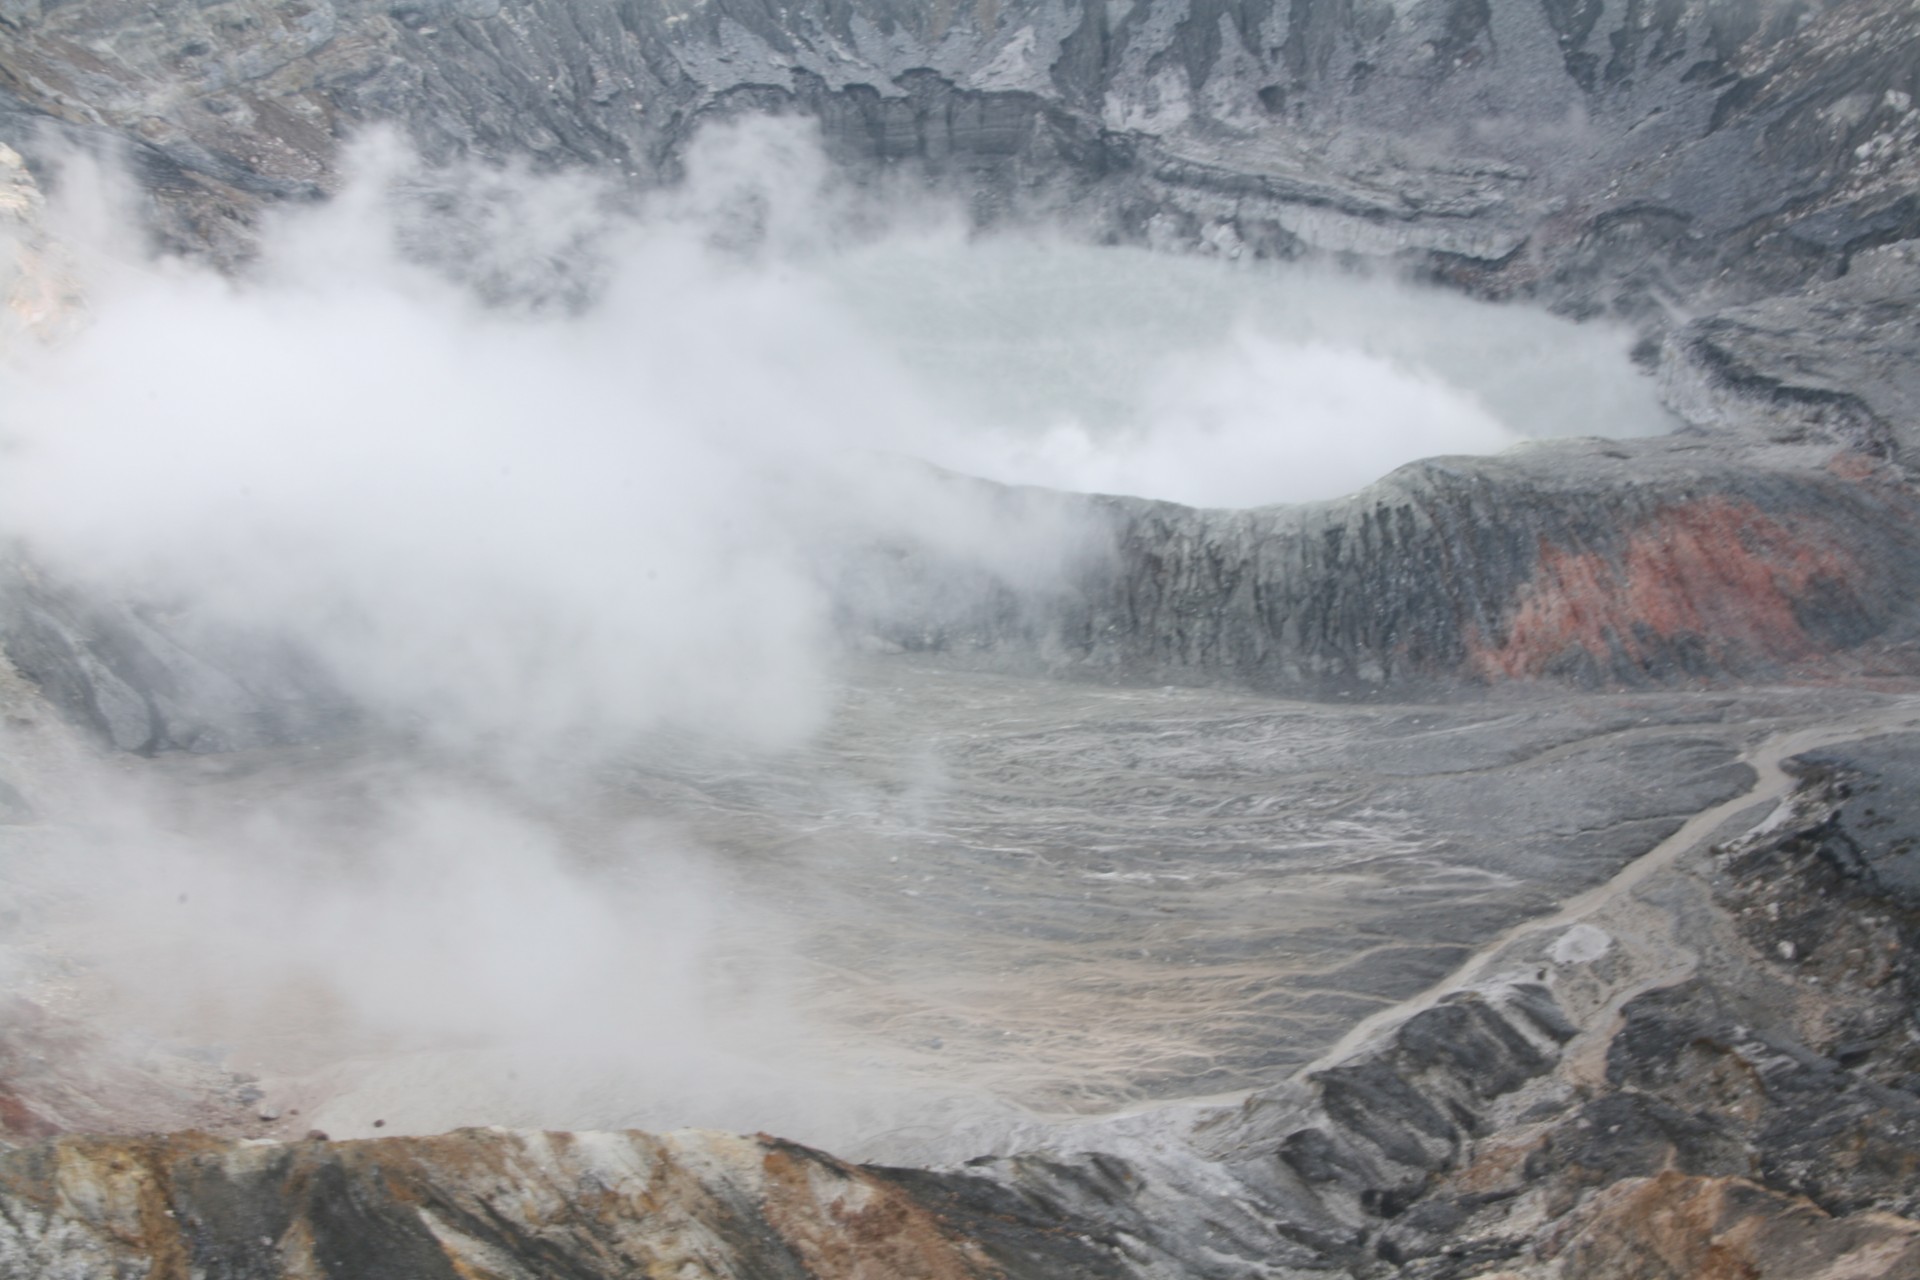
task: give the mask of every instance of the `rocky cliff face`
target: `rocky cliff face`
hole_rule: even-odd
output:
[[[225,751],[323,736],[346,725],[352,712],[292,640],[200,626],[189,613],[173,616],[149,604],[92,600],[44,581],[28,564],[15,562],[0,571],[0,646],[14,669],[34,681],[53,704],[117,749],[145,754],[168,750]]]
[[[341,136],[373,122],[399,122],[431,156],[530,157],[651,180],[670,172],[691,129],[714,114],[779,108],[817,116],[835,153],[857,162],[918,166],[957,178],[991,210],[1049,191],[1091,200],[1090,221],[1120,235],[1226,248],[1408,253],[1502,291],[1541,291],[1569,306],[1650,308],[1681,293],[1770,293],[1842,273],[1853,252],[1911,235],[1916,38],[1898,2],[1810,5],[1761,0],[1563,3],[1559,0],[1431,0],[1409,5],[1321,0],[1141,0],[1128,4],[803,4],[779,9],[727,0],[689,6],[455,3],[250,5],[155,9],[93,0],[7,5],[0,77],[0,141],[43,152],[43,133],[119,138],[136,154],[172,234],[193,247],[231,241],[226,225],[264,201],[327,188]]]
[[[1016,1258],[1024,1275],[1101,1274],[1102,1251],[1055,1223],[1008,1221],[997,1239],[974,1239],[884,1171],[862,1169],[778,1140],[692,1132],[656,1138],[641,1134],[549,1134],[465,1131],[442,1137],[335,1145],[322,1141],[237,1147],[197,1137],[78,1141],[24,1155],[6,1176],[9,1207],[22,1212],[0,1244],[0,1269],[9,1275],[434,1277],[607,1276],[923,1277],[957,1280],[1008,1274],[997,1259]]]
[[[1269,687],[1365,690],[1551,677],[1587,686],[1824,670],[1907,670],[1918,510],[1899,470],[1824,433],[1827,441],[1732,458],[1703,439],[1542,445],[1499,459],[1440,460],[1412,465],[1346,500],[1224,513],[1114,497],[1084,503],[1109,550],[1059,592],[1024,593],[994,582],[959,591],[960,571],[906,552],[858,567],[867,582],[905,575],[910,585],[885,593],[907,603],[904,617],[879,619],[879,634],[900,645],[968,656],[1030,654],[1050,669],[1138,676],[1229,675]]]

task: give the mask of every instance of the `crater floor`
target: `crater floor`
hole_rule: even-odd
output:
[[[147,815],[192,853],[158,850],[161,873],[113,883],[114,835],[96,808],[9,829],[11,877],[41,906],[16,920],[11,941],[49,1007],[137,1040],[148,1060],[196,1053],[254,1080],[195,1123],[246,1134],[424,1132],[477,1123],[563,1128],[762,1128],[872,1159],[976,1156],[1039,1124],[1272,1086],[1324,1052],[1361,1019],[1437,984],[1503,931],[1609,878],[1696,813],[1740,796],[1755,780],[1739,754],[1769,734],[1879,703],[1874,692],[1777,690],[1552,697],[1523,691],[1448,705],[1304,703],[1218,689],[1127,689],[966,672],[902,658],[874,660],[848,675],[830,728],[804,750],[749,754],[663,737],[588,775],[554,768],[515,784],[384,741],[121,763]],[[500,817],[448,833],[418,815],[433,797],[488,794]],[[514,857],[563,869],[551,884],[515,881]]]

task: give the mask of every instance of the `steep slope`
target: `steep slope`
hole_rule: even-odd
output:
[[[907,616],[879,619],[878,634],[903,647],[1141,678],[1228,675],[1270,687],[1356,690],[1551,677],[1586,685],[1909,668],[1918,508],[1899,470],[1836,442],[1733,455],[1698,437],[1659,441],[1536,445],[1498,459],[1442,460],[1412,465],[1342,501],[1236,512],[1203,511],[1124,498],[1080,500],[1006,494],[1005,505],[1083,503],[1109,550],[1057,592],[1035,592],[943,574],[938,556],[898,548],[858,563],[848,597],[863,589]]]
[[[818,118],[832,150],[845,161],[922,167],[974,193],[983,212],[1073,194],[1091,225],[1132,238],[1288,254],[1313,249],[1413,255],[1499,291],[1536,290],[1577,309],[1620,304],[1642,315],[1678,294],[1775,292],[1843,272],[1852,252],[1911,234],[1916,42],[1898,0],[1812,7],[1761,0],[1567,4],[1554,0],[1432,0],[1401,6],[1340,0],[1142,0],[1125,6],[810,4],[774,9],[734,0],[692,6],[458,3],[250,5],[156,9],[90,0],[58,5],[12,3],[0,18],[0,141],[43,155],[50,136],[114,138],[130,147],[177,243],[236,249],[234,220],[264,201],[326,190],[342,136],[376,122],[400,123],[429,156],[525,157],[658,181],[701,120],[738,111],[797,110]]]

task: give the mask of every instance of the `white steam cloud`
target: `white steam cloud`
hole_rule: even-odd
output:
[[[1487,454],[1537,437],[1657,435],[1678,425],[1630,362],[1631,332],[1603,324],[1578,325],[1531,308],[1490,306],[1444,292],[1306,267],[1227,262],[1011,237],[972,243],[922,234],[840,254],[820,267],[862,328],[895,354],[959,425],[926,449],[946,465],[1011,482],[1158,497],[1197,506],[1236,507],[1329,498],[1353,491],[1404,463],[1441,454]]]
[[[359,146],[344,190],[323,206],[280,214],[266,230],[261,260],[239,281],[187,263],[139,261],[91,182],[68,182],[71,237],[86,247],[87,320],[62,343],[16,344],[0,378],[0,526],[65,576],[297,634],[365,705],[402,711],[450,741],[613,734],[663,721],[777,742],[802,738],[823,714],[827,606],[818,542],[823,529],[916,522],[915,535],[968,547],[993,526],[913,492],[911,472],[876,459],[912,457],[1005,481],[1235,506],[1340,495],[1415,457],[1495,451],[1530,435],[1641,433],[1668,425],[1616,334],[1389,285],[1019,239],[979,244],[929,222],[861,247],[840,242],[855,209],[796,122],[761,121],[708,133],[691,153],[686,185],[632,211],[592,181],[480,170],[423,172],[388,138]]]
[[[228,621],[286,629],[317,651],[360,703],[404,712],[450,740],[639,728],[663,719],[776,741],[792,740],[818,721],[823,602],[785,518],[788,487],[818,488],[842,451],[874,446],[877,427],[907,415],[900,395],[807,307],[804,292],[707,248],[703,224],[668,215],[641,228],[589,222],[596,191],[533,182],[479,238],[478,273],[490,281],[539,270],[542,242],[516,263],[493,232],[562,226],[597,238],[616,254],[589,313],[477,305],[471,291],[403,257],[393,193],[402,171],[387,144],[362,149],[357,175],[330,205],[287,215],[267,232],[262,263],[240,283],[182,263],[135,264],[88,280],[88,323],[66,343],[20,352],[7,379],[3,425],[12,448],[0,487],[6,526],[62,575],[150,598],[182,597]],[[695,166],[694,197],[735,176]]]
[[[995,570],[1045,576],[1050,557],[903,458],[1007,480],[1231,506],[1338,495],[1418,456],[1496,450],[1529,435],[1660,431],[1666,424],[1617,335],[1390,286],[1019,238],[977,242],[925,209],[908,219],[840,191],[801,125],[763,121],[709,132],[691,152],[686,184],[636,207],[593,181],[481,170],[424,172],[388,139],[362,143],[343,191],[323,205],[276,214],[242,276],[143,255],[113,210],[111,175],[73,161],[48,220],[75,262],[86,314],[50,343],[14,334],[0,355],[0,531],[61,583],[298,638],[357,704],[408,730],[412,756],[373,746],[348,785],[281,760],[277,784],[207,789],[162,766],[140,785],[94,779],[70,788],[57,858],[8,857],[7,879],[60,899],[58,945],[93,962],[154,1031],[199,1027],[265,1058],[341,1060],[367,1045],[434,1053],[364,1070],[410,1096],[394,1127],[473,1123],[762,1125],[842,1143],[850,1126],[892,1123],[872,1081],[807,1082],[783,1004],[781,924],[739,902],[723,862],[686,837],[642,822],[578,833],[554,815],[595,776],[577,769],[661,726],[768,752],[800,744],[831,715],[835,685],[831,548],[872,531],[904,530]],[[890,220],[892,233],[852,244],[845,228]],[[1072,530],[1057,530],[1055,565],[1075,554]]]

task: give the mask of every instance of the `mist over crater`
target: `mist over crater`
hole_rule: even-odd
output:
[[[1055,237],[1006,235],[976,239],[896,237],[817,266],[866,332],[957,420],[953,431],[928,446],[934,461],[1003,481],[1162,499],[1203,507],[1241,507],[1339,497],[1401,465],[1436,454],[1492,454],[1529,438],[1660,435],[1679,424],[1660,402],[1653,380],[1627,358],[1635,336],[1622,326],[1580,326],[1539,309],[1494,306],[1424,287],[1334,269],[1078,245]]]
[[[0,1274],[475,1277],[680,1276],[1542,1280],[1737,1269],[1897,1280],[1920,1258],[1915,945],[1911,820],[1920,653],[1918,23],[1895,0],[1092,4],[366,4],[0,3]]]
[[[1531,436],[1662,431],[1671,425],[1618,331],[1349,273],[1077,244],[1045,229],[979,235],[944,200],[863,192],[829,167],[811,124],[766,119],[717,125],[690,146],[685,181],[638,200],[593,179],[424,163],[390,135],[359,142],[338,195],[269,218],[252,261],[235,273],[144,249],[125,172],[75,152],[40,220],[70,308],[11,344],[4,373],[4,533],[59,590],[18,649],[30,672],[60,661],[64,599],[128,601],[135,664],[171,663],[225,695],[224,719],[179,732],[83,665],[80,713],[119,748],[204,754],[123,777],[76,765],[57,789],[96,818],[21,855],[16,870],[47,903],[42,947],[89,957],[84,1005],[119,1034],[228,1045],[228,1060],[334,1133],[423,1132],[469,1123],[760,1127],[883,1153],[957,1149],[936,1123],[994,1141],[1028,1111],[1075,1113],[1254,1084],[1307,1057],[1351,1011],[1459,954],[1458,929],[1435,920],[1418,942],[1376,946],[1404,894],[1506,915],[1542,892],[1525,878],[1455,860],[1434,821],[1346,790],[1298,797],[1144,791],[1111,764],[1041,759],[1058,739],[1104,753],[1143,714],[1184,740],[1231,704],[1050,695],[1031,747],[989,767],[966,738],[1012,694],[993,679],[872,665],[893,627],[991,580],[1042,607],[1119,552],[1097,505],[967,478],[1229,506],[1338,496],[1430,452],[1499,451]],[[1205,766],[1268,788],[1351,730],[1270,708],[1284,751]],[[1203,935],[1137,947],[1113,918],[1192,887],[1221,916]],[[1144,871],[1129,826],[1196,822],[1193,806],[1246,809],[1239,835],[1194,826]],[[1095,1025],[1063,1033],[1095,965],[1133,969]],[[1338,884],[1380,894],[1347,944],[1318,933]],[[332,728],[250,717],[245,703],[290,687]],[[977,770],[1034,767],[1040,792],[1009,810]],[[1299,929],[1277,969],[1221,938]],[[1232,994],[1265,987],[1272,1044],[1250,1039]],[[873,547],[906,546],[928,572],[876,571]],[[1267,885],[1263,922],[1231,918],[1250,877]],[[1134,1063],[1126,1029],[1149,1026],[1161,1049]],[[236,667],[232,636],[270,648]],[[866,996],[835,990],[858,970]]]

